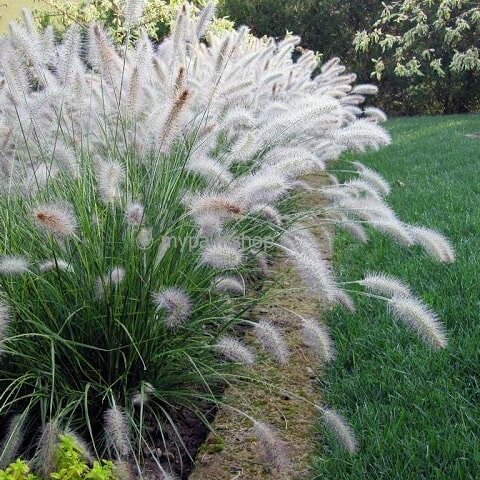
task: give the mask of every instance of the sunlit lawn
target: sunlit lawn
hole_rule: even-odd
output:
[[[449,236],[457,250],[458,260],[454,265],[440,265],[417,250],[401,248],[380,234],[372,234],[370,243],[365,246],[358,245],[346,233],[337,236],[335,262],[337,274],[344,280],[359,279],[366,271],[383,271],[404,278],[422,298],[441,314],[449,332],[450,342],[446,351],[435,353],[424,347],[415,336],[393,322],[386,314],[384,306],[368,300],[359,300],[357,314],[349,315],[342,311],[335,311],[327,317],[338,349],[338,360],[328,371],[321,387],[326,402],[344,413],[357,433],[362,447],[357,457],[350,457],[335,447],[331,439],[322,439],[315,460],[316,479],[387,479],[391,480],[480,479],[480,163],[480,140],[466,138],[467,133],[480,133],[480,115],[400,119],[387,123],[394,139],[391,147],[363,156],[360,160],[383,173],[392,183],[393,191],[388,201],[403,220],[437,229]]]

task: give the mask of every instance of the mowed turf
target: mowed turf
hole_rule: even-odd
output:
[[[392,191],[388,201],[404,221],[437,229],[450,238],[457,252],[457,262],[451,265],[442,265],[429,258],[418,248],[405,249],[381,234],[371,233],[368,245],[360,245],[342,232],[336,239],[335,267],[338,277],[344,281],[359,279],[368,271],[386,272],[404,279],[423,300],[439,313],[448,330],[449,344],[445,351],[432,352],[411,333],[388,316],[384,304],[357,296],[358,312],[351,315],[337,309],[326,317],[338,350],[337,360],[327,371],[321,382],[325,403],[337,409],[347,417],[358,436],[361,448],[356,457],[343,453],[329,437],[322,438],[314,462],[315,478],[330,479],[464,480],[480,478],[480,139],[469,139],[467,134],[480,134],[480,115],[457,115],[440,117],[396,119],[386,124],[393,137],[392,146],[358,159],[382,173],[391,182]]]

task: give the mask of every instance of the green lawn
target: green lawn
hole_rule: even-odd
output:
[[[437,229],[449,237],[456,248],[458,259],[454,265],[442,265],[427,257],[418,249],[404,249],[380,234],[373,234],[367,246],[358,245],[346,234],[337,235],[335,264],[338,277],[347,280],[359,279],[366,271],[382,271],[404,278],[421,297],[441,315],[448,329],[450,340],[448,348],[440,353],[432,352],[404,328],[393,323],[383,305],[362,299],[357,302],[358,312],[352,316],[337,310],[326,316],[338,349],[338,359],[327,372],[321,386],[325,402],[344,413],[359,437],[362,450],[353,458],[339,450],[330,438],[322,439],[315,460],[315,479],[399,479],[403,480],[438,479],[480,479],[480,141],[467,138],[466,133],[480,133],[480,115],[400,119],[387,123],[393,137],[393,145],[358,159],[376,169],[391,181],[393,189],[389,202],[403,220]]]

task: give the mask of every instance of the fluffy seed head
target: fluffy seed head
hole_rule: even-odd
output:
[[[10,323],[11,319],[11,315],[10,310],[7,305],[6,305],[0,301],[0,346],[5,337],[6,331]]]
[[[449,240],[440,233],[430,229],[421,227],[410,227],[410,231],[413,237],[415,243],[421,245],[429,255],[441,262],[446,263],[453,263],[455,260],[455,252]]]
[[[23,420],[21,415],[15,415],[10,421],[5,432],[2,432],[2,440],[0,444],[0,468],[4,469],[13,462],[18,454],[18,450],[20,447],[24,437],[23,424]],[[0,316],[1,318],[1,311]]]
[[[97,299],[102,299],[107,291],[111,288],[115,288],[122,283],[125,277],[126,273],[123,267],[119,266],[115,266],[106,274],[101,277],[97,278],[95,282],[95,291]]]
[[[152,294],[152,299],[158,311],[163,310],[166,312],[165,325],[170,329],[178,328],[186,322],[191,312],[192,308],[190,297],[182,290],[178,288],[172,287]]]
[[[39,264],[39,268],[40,272],[45,273],[53,270],[66,271],[73,271],[73,269],[71,265],[65,261],[61,259],[53,259],[55,260],[50,260],[43,262]]]
[[[216,345],[216,349],[227,359],[247,366],[252,366],[255,362],[255,356],[253,352],[241,342],[234,338],[229,336],[224,336],[226,337],[221,338]]]
[[[100,196],[105,203],[112,203],[117,201],[121,198],[122,192],[121,186],[125,177],[125,173],[122,165],[116,162],[110,161],[102,161],[98,163],[97,174],[97,180]]]
[[[444,328],[435,313],[433,312],[419,300],[411,297],[393,297],[388,302],[389,309],[395,318],[403,323],[416,332],[428,344],[434,348],[439,349],[446,347],[447,343],[447,339]]]
[[[219,269],[234,269],[242,263],[243,259],[243,252],[236,246],[223,240],[217,240],[206,246],[202,254],[202,263]]]
[[[88,463],[93,463],[94,459],[95,459],[93,455],[87,442],[79,435],[71,429],[67,429],[65,432],[65,436],[70,437],[74,441],[75,445],[79,450],[84,460]]]
[[[110,284],[114,286],[118,285],[124,280],[125,276],[125,271],[123,267],[117,266],[113,268],[112,269],[109,274],[108,277]]]
[[[49,478],[50,475],[54,470],[56,466],[56,452],[61,431],[55,421],[51,421],[44,426],[39,440],[37,450],[35,456],[35,464],[39,472],[43,478]]]
[[[400,280],[388,275],[380,273],[372,273],[367,275],[364,279],[358,282],[361,285],[368,291],[375,294],[384,295],[388,297],[396,296],[398,297],[405,296],[409,296],[411,292],[408,286]]]
[[[338,288],[334,294],[334,301],[342,306],[351,313],[355,313],[356,309],[354,302],[350,295],[346,294],[348,293],[343,290],[339,289]]]
[[[104,427],[107,443],[117,458],[125,458],[129,452],[129,432],[127,420],[125,413],[120,407],[115,406],[105,411],[104,418]]]
[[[326,326],[320,324],[312,319],[302,319],[303,326],[302,327],[302,336],[305,342],[312,350],[321,362],[328,363],[332,361],[335,357],[335,350],[328,330]]]
[[[245,286],[243,281],[240,277],[228,276],[217,276],[214,281],[214,289],[220,292],[227,293],[235,295],[245,295]]]
[[[17,276],[29,272],[29,263],[27,259],[22,256],[18,256],[6,255],[1,257],[0,258],[0,274],[12,276]]]
[[[127,27],[131,27],[136,25],[142,17],[145,6],[146,0],[125,0],[124,9],[124,15],[125,23]]]
[[[72,237],[75,233],[77,226],[77,222],[70,205],[57,203],[41,205],[34,209],[33,214],[34,221],[37,227],[54,235],[61,238],[65,238]]]
[[[137,237],[137,245],[140,249],[144,250],[146,249],[151,245],[152,241],[152,229],[147,227],[144,227],[140,229],[140,230]]]
[[[361,178],[362,178],[369,183],[381,193],[384,195],[388,195],[392,189],[389,184],[380,174],[369,168],[364,166],[359,173]]]
[[[279,437],[272,427],[263,422],[255,421],[253,427],[254,432],[259,442],[262,461],[274,467],[277,471],[282,472],[286,471],[289,466],[289,461],[285,444]]]
[[[326,427],[335,437],[341,446],[351,454],[358,452],[358,444],[355,435],[343,416],[331,409],[323,409],[322,412],[323,413],[322,417]]]
[[[262,320],[254,326],[254,334],[265,349],[268,352],[281,364],[285,364],[288,362],[290,355],[286,342],[280,330],[271,323],[265,320]]]
[[[125,215],[126,223],[132,226],[138,226],[142,224],[144,215],[144,208],[142,204],[136,202],[132,202],[127,205]]]

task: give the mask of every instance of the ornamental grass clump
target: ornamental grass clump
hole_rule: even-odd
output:
[[[349,229],[364,243],[368,238],[366,227],[379,229],[405,245],[421,245],[439,261],[453,261],[453,249],[439,233],[404,224],[387,205],[388,182],[358,161],[348,170],[358,178],[339,184],[332,162],[344,152],[378,148],[389,143],[380,112],[360,109],[366,95],[377,92],[375,86],[353,86],[355,79],[336,58],[322,65],[317,75],[318,58],[308,50],[293,60],[300,38],[290,35],[281,41],[254,38],[246,28],[203,38],[213,11],[212,4],[197,18],[186,3],[179,11],[171,36],[155,46],[140,27],[133,42],[117,48],[99,24],[70,27],[58,43],[48,29],[38,32],[27,13],[24,25],[12,24],[10,35],[0,41],[0,347],[0,413],[2,449],[9,461],[15,454],[35,459],[45,477],[56,467],[51,461],[59,436],[68,428],[90,445],[93,454],[141,466],[146,458],[153,459],[164,477],[167,471],[155,453],[157,444],[186,450],[177,422],[184,409],[206,420],[205,409],[217,403],[226,383],[253,379],[258,347],[282,364],[290,358],[280,327],[259,318],[254,324],[255,344],[245,345],[242,332],[253,324],[246,314],[259,299],[249,296],[247,285],[268,271],[270,254],[281,251],[291,263],[315,299],[327,308],[339,304],[354,312],[352,295],[360,292],[339,284],[309,228],[313,213],[322,212],[321,227],[327,236],[332,225]],[[388,277],[371,277],[351,283],[365,287],[365,294],[386,302],[390,311],[435,347],[444,347],[447,340],[435,315],[399,283],[389,283]],[[333,360],[335,350],[327,329],[313,319],[300,319],[305,338],[323,364]],[[265,456],[274,467],[283,468],[288,464],[276,435],[266,424],[249,417],[265,444]],[[328,426],[351,453],[357,445],[340,415],[321,408]],[[300,210],[296,199],[305,190],[316,190],[325,200],[314,212]],[[319,172],[332,182],[321,187],[310,187],[301,177]],[[129,2],[130,27],[139,21],[139,10]],[[14,443],[4,433],[14,427]]]

